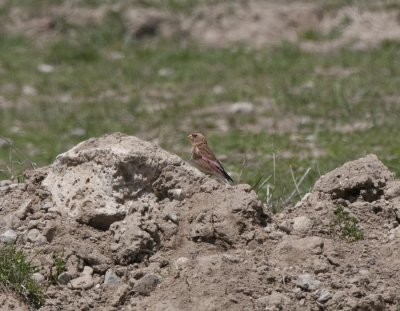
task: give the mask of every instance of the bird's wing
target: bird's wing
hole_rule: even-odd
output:
[[[204,144],[205,145],[199,145],[195,151],[197,159],[203,167],[207,168],[208,167],[209,168],[216,173],[231,181],[233,181],[231,177],[227,174],[222,165],[216,158],[214,154],[209,148],[208,146]]]

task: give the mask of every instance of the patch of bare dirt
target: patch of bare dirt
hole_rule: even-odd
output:
[[[118,14],[126,30],[126,36],[140,40],[151,37],[177,37],[182,40],[192,40],[208,46],[225,47],[240,44],[257,48],[270,45],[276,45],[286,42],[299,43],[303,49],[315,52],[325,52],[345,46],[360,49],[364,49],[375,46],[385,40],[400,40],[399,10],[395,8],[389,10],[381,5],[370,6],[352,5],[330,10],[322,4],[296,1],[290,2],[252,0],[222,2],[211,5],[198,5],[188,12],[178,14],[170,11],[123,4],[103,5],[93,8],[84,7],[67,2],[61,5],[54,5],[30,11],[17,6],[12,8],[5,24],[4,31],[26,35],[40,42],[45,42],[56,37],[62,27],[93,25],[100,25],[108,13]],[[315,40],[308,40],[305,34],[311,30],[322,37]]]
[[[152,144],[121,134],[114,134],[83,142],[57,158],[53,165],[29,172],[24,183],[17,184],[7,181],[0,182],[0,240],[12,239],[27,252],[39,269],[47,299],[42,310],[190,310],[398,310],[400,234],[400,181],[373,155],[348,163],[321,177],[316,183],[312,192],[296,205],[277,215],[271,215],[248,185],[228,186],[202,174],[177,157]],[[66,271],[54,278],[54,254],[60,254],[66,264]]]

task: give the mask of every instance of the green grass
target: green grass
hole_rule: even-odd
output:
[[[59,275],[63,272],[66,271],[66,263],[63,257],[64,257],[64,254],[62,253],[54,253],[53,256],[53,262],[52,269],[50,270],[52,274],[51,277],[53,283],[56,284],[57,284]],[[53,271],[54,269],[54,273]]]
[[[153,141],[157,141],[166,149],[188,159],[190,150],[186,137],[187,133],[194,131],[205,132],[215,152],[223,157],[224,165],[236,180],[242,170],[241,181],[255,185],[261,198],[278,208],[295,188],[291,170],[297,182],[310,166],[310,172],[299,187],[301,194],[308,192],[319,176],[345,162],[374,152],[392,171],[400,172],[398,156],[400,149],[399,125],[400,43],[388,41],[372,49],[361,51],[343,49],[324,54],[306,53],[288,42],[276,47],[257,50],[242,46],[227,48],[213,48],[173,39],[152,39],[137,41],[129,37],[120,14],[111,11],[101,25],[88,25],[81,27],[60,19],[56,24],[58,31],[56,39],[43,44],[37,44],[28,37],[9,34],[0,35],[0,68],[1,102],[9,104],[0,109],[0,133],[11,140],[33,162],[43,166],[51,163],[57,155],[87,138],[119,131]],[[8,144],[0,144],[0,179],[19,175],[22,169],[30,165]],[[255,111],[249,115],[229,113],[217,107],[238,101],[253,102]],[[190,1],[168,1],[163,4],[176,11],[190,10]],[[54,70],[50,73],[39,72],[38,67],[42,64],[50,64]],[[33,87],[37,92],[30,95],[21,91],[28,86]],[[158,6],[154,1],[140,1],[143,6]],[[246,167],[242,168],[246,153],[248,159]],[[216,86],[223,92],[214,92]],[[87,5],[97,5],[94,0]],[[300,197],[296,194],[293,203]]]
[[[350,242],[358,241],[364,239],[364,235],[362,231],[358,226],[358,220],[354,217],[350,216],[349,213],[344,210],[343,206],[337,206],[337,207],[334,213],[336,215],[336,219],[332,225],[333,230],[338,232],[340,235],[340,237]]]
[[[0,289],[9,290],[17,294],[32,308],[39,308],[45,301],[43,290],[32,278],[32,274],[36,271],[35,268],[27,257],[22,249],[18,250],[12,245],[9,245],[0,247]]]

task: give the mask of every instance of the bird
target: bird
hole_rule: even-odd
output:
[[[212,150],[208,146],[206,138],[203,134],[199,133],[192,133],[186,137],[191,141],[192,145],[192,150],[191,159],[194,165],[201,171],[207,174],[213,175],[228,182],[233,182],[233,180],[225,170],[220,161],[216,157]]]

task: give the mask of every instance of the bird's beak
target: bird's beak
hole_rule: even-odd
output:
[[[193,138],[192,134],[191,134],[186,137],[190,140],[194,139]]]

